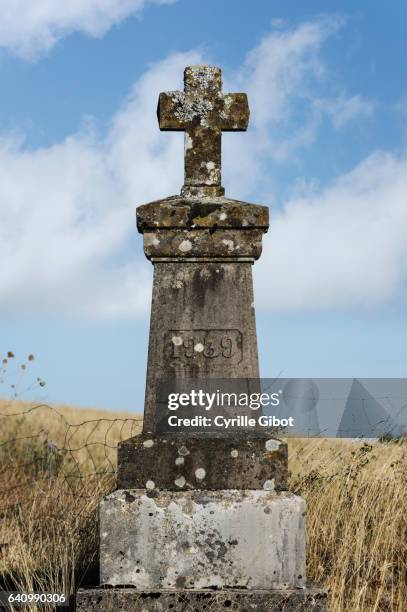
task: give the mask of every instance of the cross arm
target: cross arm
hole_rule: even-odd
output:
[[[243,131],[247,130],[250,115],[247,95],[243,93],[234,93],[230,94],[223,95],[223,110],[221,113],[221,129],[224,131]]]
[[[180,116],[180,110],[183,104],[184,94],[181,92],[176,91],[172,92],[160,92],[158,104],[157,113],[159,124],[159,129],[162,131],[172,131],[170,130],[180,131],[184,130],[184,123],[182,117]]]

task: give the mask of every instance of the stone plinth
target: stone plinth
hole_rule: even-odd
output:
[[[213,490],[234,489],[282,490],[287,488],[287,445],[265,433],[251,434],[235,434],[227,436],[218,434],[200,434],[183,433],[164,436],[145,434],[120,442],[118,453],[118,488],[146,488],[148,482],[154,484],[155,489],[173,491],[186,490],[196,488]]]
[[[191,590],[143,592],[133,588],[112,588],[82,589],[78,591],[76,610],[83,612],[149,612],[218,612],[222,610],[231,610],[241,612],[327,612],[327,592],[322,589],[310,586],[305,589],[270,590],[226,590],[222,591],[204,590]]]
[[[157,492],[153,490],[126,489],[116,491],[103,499],[100,508],[100,584],[117,585],[132,585],[141,590],[227,588],[266,589],[303,588],[305,584],[305,503],[302,498],[286,492],[277,494],[272,491],[236,491],[232,490],[214,491]]]

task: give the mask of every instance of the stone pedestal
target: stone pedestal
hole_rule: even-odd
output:
[[[303,499],[287,492],[277,493],[273,491],[197,490],[181,492],[129,489],[116,491],[104,499],[100,508],[100,580],[103,585],[132,585],[142,591],[189,589],[266,589],[305,588],[305,531],[304,527],[305,505]]]
[[[163,380],[223,378],[256,379],[259,375],[252,278],[252,264],[261,255],[261,237],[268,227],[268,208],[221,197],[195,199],[176,196],[138,207],[137,222],[139,231],[143,233],[145,255],[154,263],[154,271],[144,421],[144,432],[155,432],[161,421],[157,406],[158,383]]]
[[[96,589],[79,589],[75,605],[78,611],[95,612],[101,610],[105,612],[211,612],[216,612],[227,608],[241,612],[325,612],[327,608],[327,593],[322,589],[306,583],[305,503],[303,499],[290,493],[264,490],[206,490],[194,489],[186,491],[156,490],[150,482],[147,489],[118,489],[103,500],[100,507],[100,587]],[[180,481],[178,487],[185,487],[186,483]]]

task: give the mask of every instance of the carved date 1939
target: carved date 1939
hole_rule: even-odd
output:
[[[217,360],[229,359],[238,364],[242,357],[242,335],[240,331],[235,329],[224,330],[216,329],[206,330],[198,329],[196,330],[169,330],[165,335],[165,356],[172,361],[180,363],[186,363],[190,360],[201,361],[204,359]]]

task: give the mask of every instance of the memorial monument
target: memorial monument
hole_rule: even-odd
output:
[[[211,611],[227,609],[243,611],[326,610],[326,592],[306,584],[305,549],[305,500],[287,491],[287,446],[268,431],[170,431],[165,426],[168,414],[160,408],[159,395],[161,381],[228,379],[257,379],[259,375],[252,281],[252,265],[261,253],[263,233],[268,230],[268,208],[226,198],[221,183],[221,131],[246,131],[250,113],[245,93],[222,94],[221,69],[210,66],[191,66],[184,71],[185,91],[160,93],[158,111],[160,129],[185,131],[185,180],[180,195],[141,206],[137,210],[137,227],[143,235],[145,254],[154,266],[154,274],[143,433],[119,444],[117,489],[100,503],[100,588],[79,589],[76,600],[77,610],[148,611]]]

